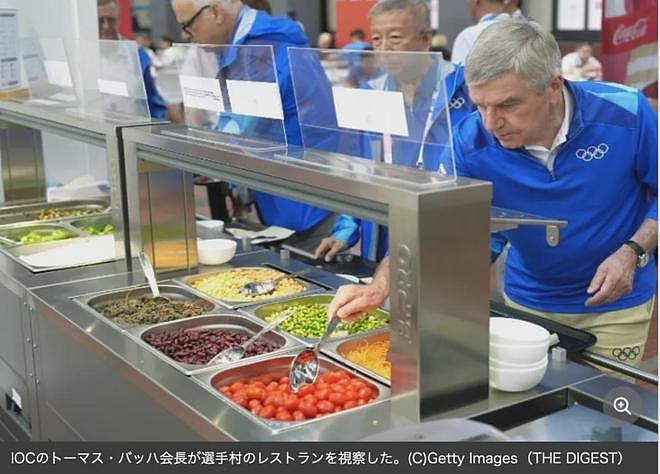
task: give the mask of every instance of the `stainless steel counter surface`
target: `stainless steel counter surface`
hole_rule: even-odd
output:
[[[109,324],[71,299],[75,296],[145,284],[142,273],[132,272],[104,276],[99,275],[90,279],[36,286],[32,290],[31,303],[37,313],[53,321],[66,321],[71,328],[71,337],[83,345],[93,347],[93,353],[109,361],[115,371],[147,393],[155,405],[165,407],[168,413],[190,427],[202,439],[269,440],[341,440],[360,439],[400,424],[392,417],[389,400],[383,401],[367,408],[288,429],[276,429],[257,422],[247,414],[222,401],[213,388],[182,374],[124,332]],[[518,427],[522,434],[526,428],[542,435],[547,427],[561,422],[562,413],[573,406],[567,395],[568,390],[585,392],[590,398],[595,398],[611,384],[597,370],[568,361],[558,362],[550,361],[546,375],[540,384],[532,390],[520,393],[506,393],[491,389],[489,399],[445,414],[442,418],[459,417],[482,419],[497,426],[496,420],[488,418],[490,414],[501,412],[512,419],[502,423]],[[305,265],[293,259],[282,261],[277,253],[265,251],[237,256],[231,261],[231,266],[249,266],[267,264],[294,271]],[[345,280],[320,270],[307,276],[312,280],[330,287],[344,284]],[[623,434],[630,439],[646,439],[648,433],[638,431],[631,425]],[[188,271],[158,275],[159,280],[188,276]],[[224,267],[200,267],[199,273]],[[654,399],[655,393],[644,394],[649,403]],[[81,389],[79,384],[74,384],[69,390]],[[589,412],[583,412],[585,416],[599,417]],[[575,437],[589,434],[576,431]],[[647,415],[657,418],[657,410]]]
[[[13,287],[20,287],[29,289],[42,287],[83,280],[87,280],[105,276],[126,273],[128,270],[125,260],[121,260],[99,264],[35,274],[5,254],[0,253],[0,273],[3,277],[3,282],[7,287],[10,281],[14,283]]]
[[[186,425],[191,426],[201,439],[290,440],[331,439],[359,439],[389,427],[390,419],[389,401],[382,401],[367,409],[335,416],[328,420],[318,420],[294,429],[281,429],[275,430],[251,421],[249,415],[226,404],[210,388],[180,373],[124,332],[112,326],[71,299],[72,296],[111,290],[144,283],[143,274],[134,272],[51,286],[43,286],[33,290],[30,302],[39,318],[46,318],[63,326],[65,321],[71,326],[71,338],[86,346],[93,346],[92,355],[112,359],[113,373],[119,373],[148,393],[155,406],[176,407],[166,409],[171,416],[181,418]],[[269,252],[234,257],[232,265],[252,265],[277,262],[280,256]],[[184,272],[164,275],[159,275],[159,279],[184,276]],[[82,389],[80,383],[75,383],[68,389],[79,394]],[[97,411],[101,417],[109,415],[102,414],[103,406],[98,406]],[[80,342],[80,337],[89,338],[89,342]],[[205,266],[200,272],[213,269]],[[103,423],[109,422],[103,417]]]
[[[593,409],[578,404],[504,432],[514,440],[525,441],[553,441],[557,442],[578,441],[626,441],[630,442],[641,441],[658,442],[658,434],[632,424],[613,418]]]

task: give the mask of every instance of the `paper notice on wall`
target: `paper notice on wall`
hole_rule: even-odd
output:
[[[559,0],[557,7],[557,29],[561,31],[581,31],[585,29],[586,21],[586,4],[584,0]]]
[[[0,9],[0,90],[12,89],[18,87],[20,83],[19,52],[18,47],[18,32],[17,9]]]
[[[179,80],[185,108],[191,108],[211,111],[216,112],[224,112],[224,105],[219,81],[215,78],[181,75]]]
[[[103,79],[97,79],[98,88],[101,93],[106,94],[115,95],[125,97],[129,96],[128,86],[125,82]]]
[[[73,88],[73,83],[72,78],[68,64],[66,61],[49,60],[44,60],[44,64],[47,74],[49,84],[62,87]]]
[[[408,137],[409,133],[405,109],[403,93],[395,91],[384,91],[357,89],[342,87],[333,87],[333,96],[338,125],[343,128]]]
[[[227,80],[227,86],[231,107],[232,113],[249,116],[279,120],[284,118],[281,98],[278,84],[269,82],[244,81],[234,80]]]
[[[602,24],[602,16],[603,0],[588,0],[588,29],[592,31],[600,31]]]
[[[39,41],[37,38],[26,38],[21,41],[21,55],[27,79],[30,84],[35,84],[48,81],[48,78],[44,63],[44,54]]]

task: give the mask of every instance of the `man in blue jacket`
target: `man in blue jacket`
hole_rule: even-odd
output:
[[[384,74],[359,86],[364,89],[403,91],[410,137],[404,139],[391,136],[389,140],[391,150],[384,152],[386,137],[365,135],[366,149],[361,156],[409,167],[416,167],[427,171],[452,173],[451,164],[441,166],[442,159],[451,153],[445,145],[451,142],[445,106],[448,100],[452,124],[457,123],[474,110],[469,98],[462,67],[443,61],[439,54],[436,60],[432,55],[398,56],[393,53],[391,58],[387,58]],[[374,51],[385,52],[429,52],[431,35],[429,8],[425,0],[381,0],[370,10],[369,17]],[[345,215],[341,215],[335,224],[332,235],[322,241],[316,252],[317,257],[325,256],[328,262],[339,252],[354,245],[361,239],[361,256],[378,262],[385,256],[388,246],[388,235],[386,227]],[[379,156],[373,156],[372,149],[380,149]],[[441,87],[447,87],[447,100]],[[405,94],[411,84],[413,93]]]
[[[561,78],[561,55],[555,39],[533,22],[505,19],[490,26],[480,36],[465,63],[470,95],[480,111],[463,120],[455,129],[456,167],[461,175],[494,182],[493,205],[567,220],[570,224],[562,232],[562,243],[556,247],[547,247],[543,229],[530,227],[500,233],[492,238],[492,260],[496,259],[507,241],[511,246],[506,265],[504,292],[509,305],[594,333],[598,340],[592,350],[604,356],[637,366],[644,352],[657,282],[657,268],[653,253],[657,246],[657,214],[658,132],[657,117],[642,94],[624,86],[601,83],[574,83]],[[329,311],[347,320],[383,302],[389,291],[389,266],[386,261],[378,271],[373,285],[342,287]]]
[[[272,45],[275,58],[275,64],[283,108],[285,131],[288,145],[302,145],[302,141],[287,51],[289,47],[308,47],[307,37],[298,24],[288,19],[270,16],[265,12],[255,10],[245,5],[239,0],[218,0],[214,1],[184,0],[171,0],[176,17],[189,40],[200,44],[248,46],[249,45]],[[297,231],[293,244],[307,250],[313,250],[332,225],[331,213],[329,211],[258,191],[253,192],[260,216],[265,224],[282,226]],[[233,54],[230,49],[229,54],[221,54],[218,59],[219,63],[219,72],[223,79],[231,79],[244,64],[239,55]]]

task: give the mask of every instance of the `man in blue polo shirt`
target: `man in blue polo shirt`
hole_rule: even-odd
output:
[[[275,64],[283,108],[285,131],[288,145],[302,145],[302,142],[290,69],[287,53],[289,47],[308,47],[307,37],[298,24],[286,18],[274,17],[263,11],[257,11],[245,5],[239,0],[217,0],[213,1],[187,0],[172,0],[172,5],[175,15],[188,39],[199,44],[223,45],[228,44],[239,46],[269,45],[273,47]],[[254,196],[260,216],[265,224],[282,226],[294,230],[298,233],[292,244],[307,250],[313,250],[323,235],[327,235],[332,225],[331,213],[329,211],[258,191],[254,191]],[[220,55],[219,60],[219,72],[223,79],[230,79],[235,76],[236,69],[243,67],[242,60],[230,51],[228,55]]]
[[[644,352],[657,282],[657,268],[653,253],[657,246],[657,208],[658,138],[657,117],[642,93],[619,85],[600,83],[574,83],[561,78],[561,55],[555,39],[535,23],[517,20],[503,20],[488,27],[478,39],[466,62],[466,75],[471,97],[479,111],[460,122],[454,133],[457,171],[462,175],[494,182],[493,204],[569,221],[558,247],[547,247],[543,229],[530,227],[500,233],[492,238],[492,260],[496,259],[507,241],[511,246],[506,265],[504,290],[509,305],[594,333],[598,341],[591,351],[631,365],[638,365]],[[387,261],[378,271],[373,286],[341,288],[329,311],[347,320],[383,302],[389,290],[389,273]]]
[[[445,106],[448,99],[452,125],[457,123],[474,110],[469,98],[463,74],[463,68],[442,60],[441,55],[397,55],[396,52],[429,52],[431,35],[429,8],[425,0],[381,0],[369,11],[370,27],[374,51],[394,53],[390,57],[377,56],[384,64],[382,74],[359,87],[365,90],[403,91],[409,135],[405,138],[365,134],[360,156],[408,167],[415,167],[435,172],[453,173],[451,162],[443,164],[451,155],[446,145],[451,141]],[[361,256],[378,262],[385,256],[388,246],[388,235],[386,227],[345,215],[341,215],[335,224],[332,235],[322,241],[316,252],[317,257],[324,257],[329,261],[339,252],[361,241]],[[446,87],[447,100],[442,88]]]

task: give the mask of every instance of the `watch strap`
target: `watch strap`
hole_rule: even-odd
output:
[[[626,245],[633,249],[638,258],[642,257],[646,252],[643,247],[636,242],[632,240],[628,240],[625,244]]]

